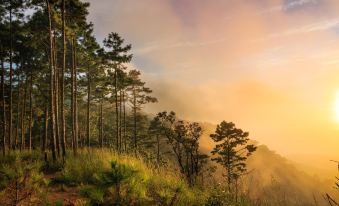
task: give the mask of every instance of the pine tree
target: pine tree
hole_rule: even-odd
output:
[[[224,175],[226,178],[229,193],[233,193],[232,189],[232,185],[247,171],[246,164],[247,157],[251,155],[256,149],[256,146],[248,143],[249,141],[249,133],[235,127],[235,123],[223,121],[217,126],[215,133],[209,136],[217,143],[211,153],[216,156],[211,159],[221,165],[225,168],[226,172]]]
[[[145,86],[145,82],[141,82],[140,75],[141,75],[140,71],[135,70],[131,70],[128,75],[131,80],[130,86],[129,86],[128,90],[130,93],[130,102],[132,106],[133,120],[133,145],[134,151],[136,154],[138,144],[137,141],[138,141],[137,126],[137,116],[141,109],[144,104],[157,102],[157,98],[150,96],[152,90],[146,87]]]
[[[45,0],[46,4],[46,8],[48,16],[48,21],[49,27],[48,25],[49,41],[49,70],[50,68],[49,77],[50,81],[49,82],[49,92],[50,98],[49,96],[50,104],[49,102],[50,112],[50,138],[52,154],[52,157],[55,162],[56,158],[56,147],[55,124],[54,97],[55,99],[54,92],[54,75],[55,69],[54,58],[53,53],[54,53],[53,48],[53,44],[52,23],[52,6],[49,1],[50,0]]]
[[[124,39],[123,39],[116,33],[108,33],[108,37],[104,40],[104,46],[108,52],[104,52],[105,56],[105,62],[107,66],[110,70],[114,70],[111,73],[114,78],[114,80],[112,86],[114,88],[113,95],[115,103],[115,111],[116,119],[115,123],[116,131],[116,148],[120,153],[120,149],[119,147],[120,143],[119,142],[121,134],[119,133],[120,129],[119,109],[118,90],[118,86],[119,81],[118,77],[119,71],[123,68],[122,64],[131,62],[132,56],[133,55],[129,54],[129,53],[131,49],[131,45],[130,44],[124,45]]]

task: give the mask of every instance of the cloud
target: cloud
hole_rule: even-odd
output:
[[[115,31],[121,34],[127,42],[132,43],[134,56],[133,66],[144,71],[144,77],[159,99],[159,103],[146,108],[151,112],[163,110],[174,110],[187,119],[218,122],[223,119],[237,122],[252,133],[256,139],[283,153],[293,153],[318,150],[324,153],[333,153],[338,152],[333,145],[339,144],[336,134],[338,130],[333,119],[332,103],[337,90],[339,90],[339,62],[335,60],[339,55],[339,37],[336,31],[339,23],[339,1],[333,0],[227,0],[167,0],[105,0],[97,1],[91,0],[90,18],[95,24],[95,33],[99,40],[104,38],[107,33]],[[291,146],[290,142],[296,142],[296,146]]]
[[[303,34],[311,32],[315,32],[320,31],[333,29],[338,27],[339,25],[339,18],[334,18],[332,19],[327,19],[322,21],[316,22],[306,25],[304,25],[300,27],[289,29],[288,30],[277,33],[271,34],[270,37],[272,38],[286,36],[290,35]]]
[[[287,0],[285,4],[282,7],[283,10],[290,10],[303,7],[306,5],[315,5],[320,2],[317,0]]]

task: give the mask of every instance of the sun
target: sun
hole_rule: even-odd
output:
[[[334,104],[334,108],[336,119],[338,122],[339,120],[339,92],[337,92],[336,95],[335,103]]]

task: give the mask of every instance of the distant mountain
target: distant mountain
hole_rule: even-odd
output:
[[[243,178],[242,183],[244,192],[245,192],[253,198],[260,202],[265,202],[279,206],[294,205],[323,205],[325,204],[323,196],[325,193],[329,193],[337,199],[339,199],[339,193],[333,189],[334,183],[334,177],[330,176],[321,178],[317,176],[313,175],[309,172],[302,171],[301,168],[307,169],[304,165],[300,165],[282,156],[271,150],[266,145],[258,145],[257,151],[248,159],[248,170],[251,172]],[[210,155],[210,152],[215,145],[209,134],[214,133],[216,125],[208,123],[201,123],[204,131],[200,144],[203,152]],[[221,172],[223,171],[218,168],[217,176],[222,179]]]

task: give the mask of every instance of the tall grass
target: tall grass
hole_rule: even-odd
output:
[[[99,204],[105,202],[118,202],[125,205],[133,204],[142,205],[204,205],[207,195],[202,190],[195,188],[191,188],[180,178],[178,174],[171,172],[171,169],[151,167],[146,164],[141,157],[136,157],[124,154],[118,154],[111,150],[105,149],[93,149],[91,150],[81,150],[77,156],[69,156],[66,160],[65,164],[61,172],[63,180],[69,184],[73,184],[82,185],[82,194],[91,199],[93,203]]]
[[[222,206],[224,205],[245,206],[251,205],[245,201],[240,201],[236,204],[229,201],[230,198],[217,191],[212,188],[190,187],[186,182],[179,172],[170,166],[164,166],[160,167],[151,163],[145,161],[142,157],[126,154],[118,154],[114,150],[106,149],[81,149],[75,157],[70,150],[65,159],[60,161],[55,162],[51,161],[47,162],[42,161],[42,154],[38,151],[30,152],[26,151],[18,152],[13,152],[5,157],[0,157],[0,171],[7,171],[8,174],[18,174],[5,181],[0,181],[0,198],[2,189],[8,188],[12,181],[18,176],[23,177],[27,171],[31,171],[30,174],[34,174],[31,179],[41,180],[42,178],[46,183],[46,191],[50,191],[48,195],[51,196],[56,188],[73,188],[72,191],[76,191],[88,200],[88,205],[151,205],[174,206],[200,206],[204,205],[209,206],[215,205]],[[46,179],[50,179],[52,184],[47,184]],[[46,192],[46,200],[41,200],[41,202],[48,203]],[[44,187],[40,182],[37,186]]]

